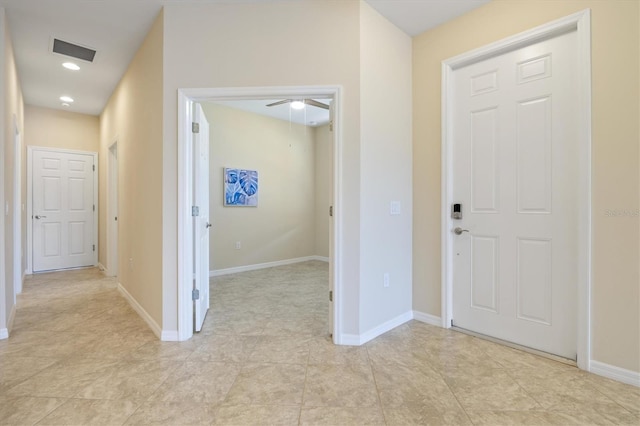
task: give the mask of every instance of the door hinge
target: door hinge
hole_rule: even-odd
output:
[[[95,243],[93,246],[93,250],[95,253]]]
[[[333,131],[333,120],[330,120],[329,125],[329,130],[332,131]]]
[[[329,216],[332,217],[333,217],[333,206],[329,206]]]
[[[199,289],[193,289],[192,292],[192,301],[199,300],[200,296],[200,294]]]
[[[93,212],[95,212],[95,203],[93,206]]]
[[[199,133],[199,123],[196,122],[192,122],[192,133]]]
[[[191,211],[192,216],[199,216],[199,206],[192,206],[192,213]]]
[[[92,169],[95,173],[95,165],[92,165]]]
[[[329,301],[332,302],[333,302],[333,293],[331,289],[329,292]]]

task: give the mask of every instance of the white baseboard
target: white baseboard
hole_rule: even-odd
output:
[[[355,346],[359,346],[366,343],[387,332],[409,321],[413,318],[413,311],[408,311],[366,332],[359,335],[349,334],[342,334],[339,340],[339,345]]]
[[[155,335],[160,339],[162,338],[162,329],[155,321],[128,291],[118,282],[118,290],[131,306],[149,326]]]
[[[11,311],[9,315],[7,326],[8,333],[10,333],[13,328],[14,323],[16,315],[17,309],[16,305],[14,304],[11,309]]]
[[[636,372],[593,360],[590,360],[590,372],[595,374],[628,384],[638,387],[640,387],[640,372]]]
[[[342,334],[338,342],[339,345],[352,346],[358,346],[362,344],[361,340],[359,335],[351,334]]]
[[[442,327],[442,322],[441,317],[439,317],[429,314],[414,310],[413,313],[413,319],[431,325],[439,327]]]
[[[162,341],[179,341],[178,335],[178,331],[176,330],[163,330],[160,337]]]
[[[361,345],[409,321],[413,318],[413,311],[408,311],[404,313],[360,335]]]
[[[219,276],[244,272],[292,264],[304,262],[313,260],[326,261],[330,259],[319,256],[305,256],[307,257],[302,257],[277,261],[234,267],[214,270],[210,270],[209,277]]]
[[[7,328],[1,328],[0,331],[0,340],[9,338],[10,331],[13,327],[13,324],[15,320],[16,311],[16,307],[17,306],[13,305],[8,319]]]

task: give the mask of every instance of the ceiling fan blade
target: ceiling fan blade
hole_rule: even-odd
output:
[[[292,100],[290,99],[286,99],[281,101],[276,102],[266,105],[268,107],[276,106],[279,105],[292,102]]]
[[[330,109],[329,106],[329,105],[316,101],[312,99],[305,99],[304,102],[305,104],[310,105],[328,110]]]

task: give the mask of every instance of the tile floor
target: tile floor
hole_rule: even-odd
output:
[[[336,347],[326,336],[327,305],[326,300],[327,266],[319,261],[215,278],[211,286],[212,306],[203,332],[187,342],[160,342],[116,290],[116,281],[92,269],[29,276],[19,302],[12,338],[0,342],[0,424],[41,425],[136,424],[323,425],[484,424],[497,425],[640,424],[640,390],[562,364],[461,334],[412,321],[360,347]]]

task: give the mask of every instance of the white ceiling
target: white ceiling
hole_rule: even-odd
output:
[[[283,100],[281,99],[273,99],[271,100],[247,100],[219,101],[211,102],[213,103],[230,107],[294,123],[317,127],[328,123],[330,119],[330,114],[328,110],[308,105],[303,110],[297,110],[290,108],[290,104],[283,104],[270,107],[266,107],[266,105]],[[331,101],[328,99],[316,99],[316,101],[329,105]]]
[[[59,97],[67,94],[76,100],[67,110],[98,116],[101,112],[160,10],[163,4],[184,1],[223,3],[231,0],[14,0],[0,0],[0,7],[5,7],[11,33],[19,76],[26,104],[63,109]],[[409,35],[416,35],[483,4],[490,0],[365,0],[374,8]],[[82,67],[80,71],[72,72],[61,67],[66,58],[50,52],[51,37],[93,48],[98,52],[93,63],[74,61]],[[249,3],[266,2],[279,0],[236,0]]]

